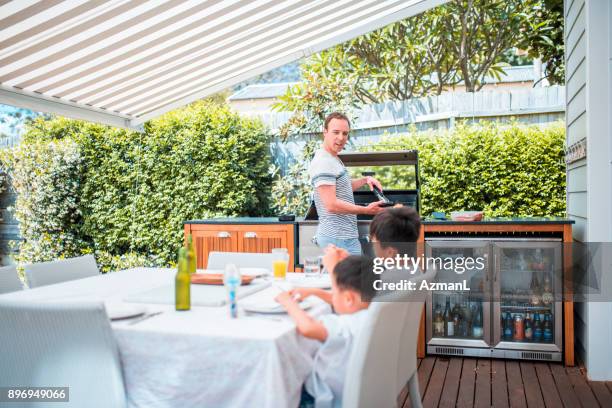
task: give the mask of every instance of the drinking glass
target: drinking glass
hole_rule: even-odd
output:
[[[273,265],[273,274],[275,279],[280,280],[285,280],[288,267],[289,256],[287,248],[275,248],[271,251],[274,256]]]
[[[319,257],[306,257],[304,261],[304,274],[305,278],[319,278],[321,273],[320,262]]]

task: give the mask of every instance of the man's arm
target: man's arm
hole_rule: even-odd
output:
[[[367,207],[360,206],[341,200],[336,197],[336,185],[322,185],[316,188],[327,211],[338,214],[362,214],[375,215],[383,209],[380,205],[382,201],[371,202]]]
[[[373,190],[373,185],[377,187],[382,191],[382,186],[380,182],[376,179],[370,176],[366,176],[361,178],[355,179],[351,179],[351,182],[352,190],[355,191],[362,187],[364,185],[368,184],[370,188],[370,190]]]

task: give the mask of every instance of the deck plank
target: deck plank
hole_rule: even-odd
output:
[[[560,407],[570,408],[579,407],[612,407],[612,382],[590,382],[579,367],[565,367],[561,364],[552,363],[496,359],[430,356],[418,361],[419,384],[424,407],[491,407],[498,408],[521,407],[529,408]],[[411,408],[407,385],[398,396],[398,407]]]
[[[601,381],[588,381],[588,385],[589,385],[601,407],[612,407],[612,392],[606,386],[605,382]]]
[[[522,378],[527,404],[529,408],[545,408],[543,397],[533,363],[531,362],[521,362],[520,365]]]
[[[463,358],[458,358],[454,357],[449,359],[449,364],[444,382],[442,393],[439,403],[439,407],[446,408],[455,407],[456,403],[461,376],[463,363]]]
[[[421,398],[425,394],[433,368],[436,358],[429,356],[424,358],[418,370],[419,377],[419,385]]]
[[[584,408],[598,408],[599,406],[596,398],[579,368],[574,366],[575,367],[565,367],[566,372],[579,400],[581,404]]]
[[[496,408],[509,408],[508,393],[508,384],[506,376],[505,360],[492,360],[491,379],[492,406]]]
[[[519,363],[515,361],[506,361],[506,370],[508,385],[508,389],[509,405],[513,408],[518,407],[523,408],[527,406],[525,395],[525,391],[523,385]]]
[[[560,395],[562,403],[565,408],[572,408],[581,406],[575,391],[572,385],[563,365],[559,364],[550,364],[550,368],[556,385]]]
[[[423,407],[437,407],[439,403],[449,363],[448,358],[437,358],[433,370],[425,395],[423,397]]]
[[[552,375],[549,365],[546,363],[534,363],[534,365],[540,386],[545,406],[551,408],[561,407],[562,405],[561,399]]]
[[[465,358],[463,361],[463,365],[456,406],[459,408],[466,407],[473,407],[474,401],[475,380],[476,372],[476,365],[477,359],[471,358]]]
[[[474,399],[474,407],[484,407],[488,408],[491,407],[491,361],[487,359],[479,359],[477,362],[476,379]]]

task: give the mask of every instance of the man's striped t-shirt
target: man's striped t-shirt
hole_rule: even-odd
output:
[[[314,199],[319,219],[317,234],[338,239],[345,239],[358,238],[357,219],[356,214],[338,214],[329,212],[324,205],[317,188],[323,185],[336,185],[336,197],[341,200],[349,203],[354,204],[354,200],[350,177],[344,165],[338,157],[332,155],[322,148],[317,150],[311,163],[309,169],[309,173],[314,192]]]

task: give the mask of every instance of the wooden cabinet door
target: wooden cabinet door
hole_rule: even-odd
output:
[[[289,270],[293,272],[294,258],[294,249],[293,235],[288,227],[268,226],[255,226],[243,225],[238,239],[238,252],[270,253],[273,248],[287,248],[289,253]]]
[[[287,235],[285,231],[245,231],[240,233],[238,240],[238,251],[241,252],[269,253],[274,248],[288,248]]]
[[[226,252],[235,252],[239,251],[238,246],[238,232],[225,230],[222,228],[214,230],[191,230],[196,249],[197,259],[197,268],[205,268],[207,265],[209,252],[213,251]]]

